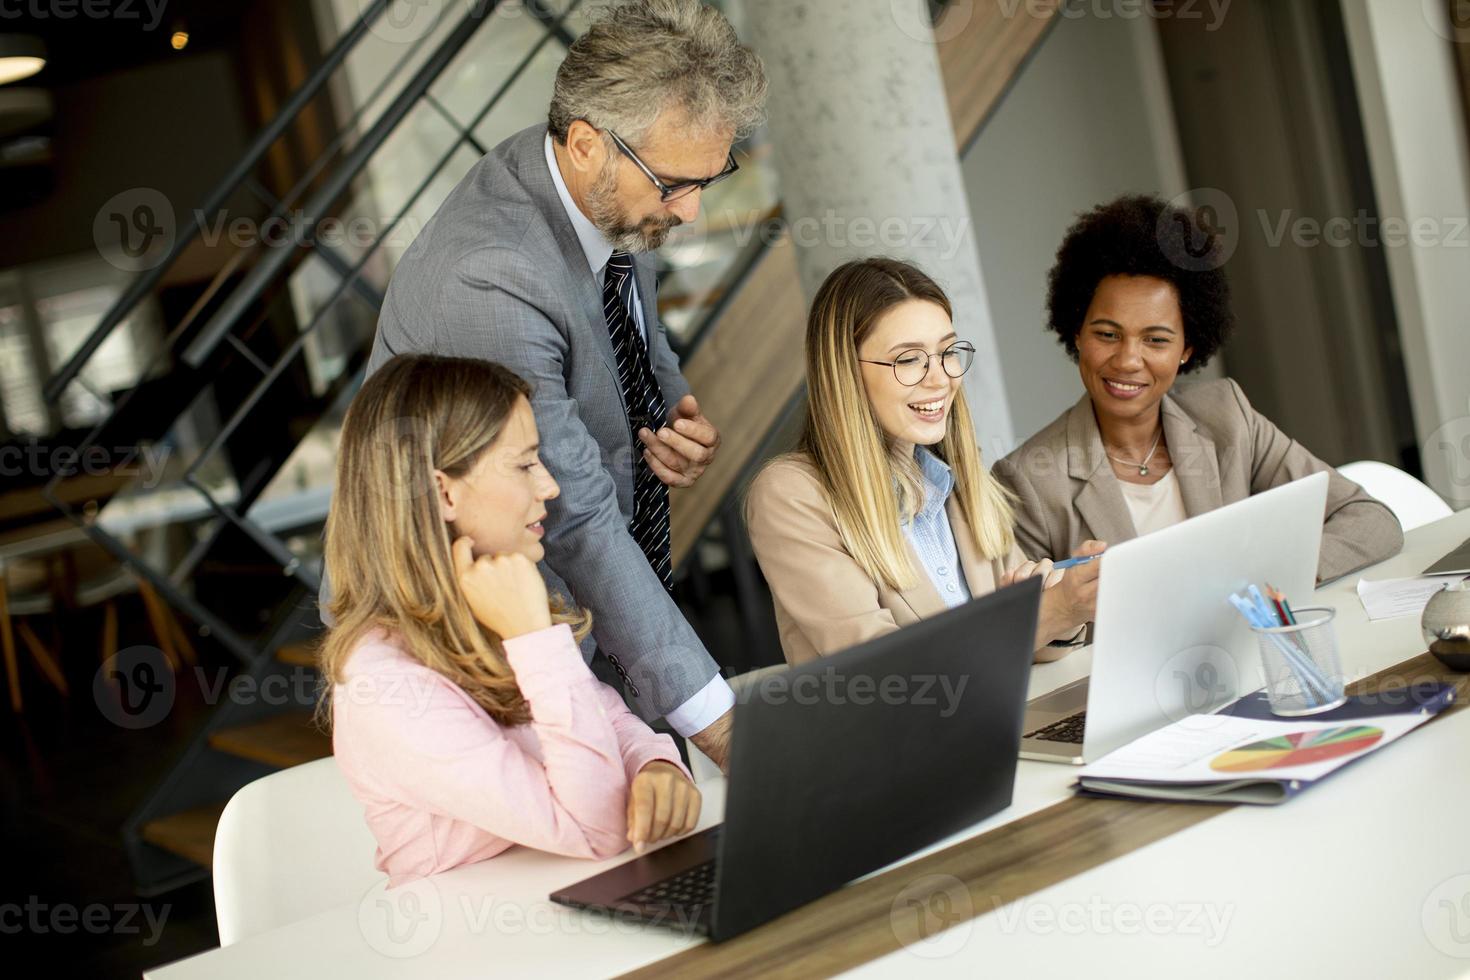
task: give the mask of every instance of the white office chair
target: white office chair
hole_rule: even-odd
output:
[[[213,873],[218,932],[223,946],[359,899],[385,876],[374,867],[376,842],[366,824],[361,804],[354,798],[334,759],[329,757],[272,774],[246,785],[231,798],[220,818],[214,844]]]
[[[697,785],[711,778],[719,778],[722,774],[718,766],[694,745],[693,740],[686,740],[686,746],[689,758],[691,775]],[[729,683],[738,700],[743,690],[762,677],[778,671],[787,670],[788,664],[777,664],[753,670],[730,679]]]
[[[1344,477],[1360,485],[1367,493],[1386,505],[1399,520],[1405,532],[1451,515],[1454,510],[1427,485],[1410,475],[1390,465],[1374,461],[1358,461],[1337,468]]]

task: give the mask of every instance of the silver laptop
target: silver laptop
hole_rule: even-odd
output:
[[[1226,596],[1251,584],[1277,586],[1294,605],[1308,605],[1313,595],[1329,479],[1324,471],[1110,548],[1102,560],[1093,642],[1091,676],[1035,699],[1027,705],[1020,756],[1027,759],[1084,764],[1186,715],[1211,712],[1264,684],[1257,642]]]

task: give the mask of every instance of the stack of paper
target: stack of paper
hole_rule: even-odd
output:
[[[1408,616],[1420,616],[1430,597],[1450,584],[1461,581],[1467,577],[1462,574],[1452,574],[1372,581],[1361,579],[1357,587],[1359,597],[1372,621]]]

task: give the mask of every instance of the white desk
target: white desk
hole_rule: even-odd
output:
[[[1470,971],[1470,768],[1448,761],[1470,746],[1470,711],[1417,732],[1281,808],[1242,806],[860,968],[856,973],[890,977],[925,970],[940,975],[1082,975],[1176,976],[1186,969],[1194,975],[1453,976]],[[419,930],[399,945],[385,935],[381,894],[145,974],[155,979],[351,976],[355,978],[488,976],[603,977],[655,963],[697,942],[665,930],[594,918],[549,904],[549,892],[630,857],[593,864],[516,848],[501,857],[436,876],[419,903]],[[1318,591],[1316,602],[1335,606],[1344,670],[1356,679],[1423,652],[1416,617],[1370,624],[1354,592],[1357,575]],[[1019,765],[1014,802],[1007,810],[910,858],[928,854],[1068,798],[1074,767],[1023,761]],[[1411,533],[1403,554],[1368,571],[1370,579],[1413,575],[1470,534],[1470,510]],[[1044,692],[1086,673],[1089,656],[1086,651],[1033,670],[1031,694]],[[723,802],[723,783],[705,783],[704,827],[718,821]],[[1452,932],[1451,910],[1463,915]]]

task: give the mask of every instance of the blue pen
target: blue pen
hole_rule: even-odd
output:
[[[1310,706],[1316,706],[1318,702],[1310,683],[1304,675],[1294,650],[1286,644],[1279,635],[1267,634],[1281,652],[1288,666],[1296,677],[1299,685]],[[1236,594],[1230,594],[1228,598],[1250,625],[1259,629],[1269,628],[1272,624],[1270,620],[1264,620],[1260,611],[1248,600]]]
[[[1267,634],[1282,654],[1310,705],[1315,706],[1318,702],[1318,696],[1326,698],[1329,692],[1325,679],[1305,653],[1279,634]],[[1249,623],[1259,629],[1270,629],[1281,625],[1274,614],[1268,614],[1265,609],[1238,595],[1231,594],[1228,598]],[[1252,585],[1250,590],[1259,596],[1258,590]]]
[[[1091,562],[1101,557],[1101,555],[1090,555],[1092,556],[1077,557],[1071,558],[1053,563],[1053,570],[1063,570]]]

